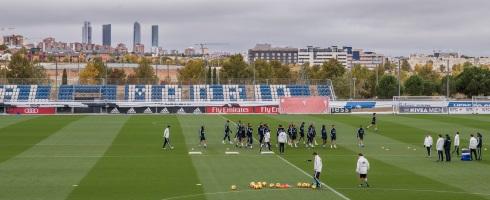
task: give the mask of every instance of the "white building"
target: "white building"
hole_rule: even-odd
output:
[[[308,62],[310,66],[318,65],[322,65],[323,63],[328,61],[331,59],[335,59],[341,63],[344,67],[348,67],[349,66],[348,57],[349,57],[347,52],[346,52],[342,49],[338,49],[337,46],[333,46],[328,48],[324,48],[309,46],[306,47],[308,48],[303,48],[298,50],[298,64],[302,65]]]
[[[435,53],[431,55],[417,54],[413,54],[409,56],[408,61],[412,69],[417,65],[424,65],[428,63],[432,63],[433,70],[440,70],[440,66],[447,66],[449,61],[450,71],[454,65],[462,65],[467,62],[477,66],[480,65],[490,65],[490,58],[486,57],[473,57],[461,56],[456,53]]]
[[[365,51],[361,49],[354,49],[353,51],[352,49],[352,54],[350,54],[348,59],[352,59],[352,65],[354,65],[358,64],[364,67],[371,69],[375,68],[380,65],[383,64],[384,57],[382,54],[374,53],[376,52]]]

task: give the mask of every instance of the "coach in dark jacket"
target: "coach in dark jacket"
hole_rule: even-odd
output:
[[[446,159],[447,162],[451,161],[451,151],[450,153],[451,145],[451,139],[449,135],[447,134],[446,133],[446,137],[444,141],[444,148]]]
[[[478,156],[477,160],[482,160],[482,145],[483,147],[482,135],[481,133],[477,133],[477,138],[478,142],[477,147]]]

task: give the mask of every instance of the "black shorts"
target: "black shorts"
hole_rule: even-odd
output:
[[[359,139],[362,140],[363,140],[363,134],[362,136],[358,136]]]
[[[336,140],[336,136],[331,136],[331,140],[334,141],[332,140]]]
[[[314,175],[316,179],[319,179],[320,177],[320,173],[322,172],[318,172],[316,170]]]
[[[362,178],[367,178],[367,174],[360,174],[359,177]]]
[[[291,138],[292,140],[296,140],[297,139],[297,135],[293,135]]]
[[[204,137],[200,137],[200,141],[205,141],[207,139]]]
[[[325,136],[326,137],[322,137],[323,140],[327,140],[329,138]]]
[[[376,125],[376,122],[371,122],[371,125]]]

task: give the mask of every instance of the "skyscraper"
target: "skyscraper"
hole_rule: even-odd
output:
[[[85,21],[83,26],[82,29],[82,43],[85,44],[92,44],[92,30],[91,23],[89,21]]]
[[[133,51],[135,51],[136,46],[140,44],[141,44],[141,28],[139,23],[137,22],[134,23],[133,34]]]
[[[102,26],[102,42],[103,46],[111,46],[111,24],[106,24]]]
[[[158,25],[152,25],[152,47],[156,47],[160,46],[158,44],[158,31],[159,33],[158,29]]]

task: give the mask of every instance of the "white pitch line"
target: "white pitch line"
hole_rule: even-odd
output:
[[[289,188],[287,189],[261,189],[259,190],[251,189],[237,190],[231,191],[211,192],[207,193],[193,194],[177,196],[170,197],[162,199],[163,200],[170,200],[181,199],[185,199],[203,196],[211,195],[228,194],[235,193],[254,192],[282,192],[294,190],[305,190],[305,188]]]
[[[490,194],[486,193],[477,193],[473,192],[455,191],[440,190],[422,189],[413,189],[395,188],[381,188],[371,187],[365,189],[371,190],[398,191],[420,192],[427,192],[444,193],[463,194],[479,195],[486,196],[490,196]],[[339,190],[358,190],[361,188],[336,188]]]
[[[313,176],[312,176],[300,168],[278,155],[276,155],[277,157],[291,166],[295,168],[299,171],[306,175],[307,176],[311,178],[313,178]],[[347,197],[341,193],[334,189],[328,185],[322,182],[320,182],[322,185],[331,191],[345,200],[349,200],[351,199]],[[228,120],[230,119],[223,117],[225,116],[220,115],[223,119]],[[233,121],[231,120],[229,121],[235,124],[237,124]],[[255,137],[254,139],[256,139]]]
[[[300,168],[293,164],[288,161],[282,157],[278,155],[275,155],[280,159],[304,174],[309,177],[312,178],[314,177],[312,176]],[[322,182],[319,182],[328,189],[342,198],[346,200],[350,200],[350,199],[341,193],[334,189],[328,185]]]

